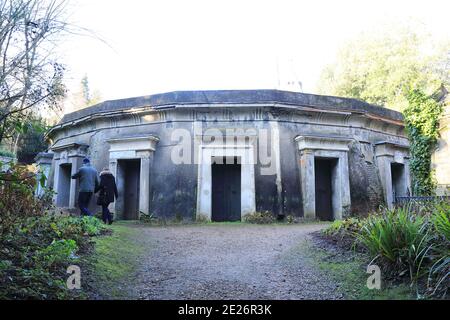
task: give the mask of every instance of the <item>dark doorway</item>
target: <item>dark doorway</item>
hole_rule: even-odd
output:
[[[61,164],[59,168],[58,186],[57,199],[57,206],[60,207],[69,207],[70,192],[71,178],[72,165],[70,164]]]
[[[212,221],[239,221],[241,218],[241,166],[238,162],[238,158],[236,157],[227,158],[223,157],[215,157],[212,166]]]
[[[391,173],[392,183],[393,199],[395,202],[395,197],[400,196],[406,196],[406,183],[404,173],[404,166],[403,164],[395,163],[391,163]]]
[[[334,217],[333,213],[332,198],[332,179],[333,169],[337,160],[327,159],[315,158],[315,202],[316,216],[319,220],[332,221]]]
[[[129,160],[119,160],[118,164],[119,164],[121,173],[121,177],[123,180],[123,213],[122,218],[128,220],[135,220],[139,219],[139,205],[140,183],[140,159],[131,159]]]

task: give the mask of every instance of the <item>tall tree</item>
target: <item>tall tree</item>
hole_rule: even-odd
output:
[[[362,34],[344,45],[339,51],[336,62],[326,67],[323,71],[318,86],[318,91],[323,94],[335,95],[356,98],[397,110],[401,110],[408,105],[408,93],[413,89],[418,89],[429,94],[438,89],[442,84],[446,85],[450,84],[450,42],[433,42],[432,37],[424,33],[415,30],[413,24],[405,27],[386,26],[374,32]]]
[[[36,111],[43,108],[59,109],[61,98],[66,94],[62,79],[65,68],[57,61],[53,50],[59,37],[68,29],[68,24],[64,22],[63,16],[65,0],[0,0],[0,145],[4,139],[11,138],[17,131],[23,129]]]
[[[383,28],[378,32],[362,35],[346,44],[340,51],[336,62],[324,69],[318,88],[321,93],[357,98],[403,112],[405,120],[405,124],[410,141],[412,183],[413,195],[430,195],[434,193],[435,185],[433,172],[431,168],[431,157],[439,134],[438,129],[439,119],[442,112],[442,106],[432,95],[443,87],[448,87],[450,83],[450,42],[434,43],[431,37],[415,31],[410,26],[401,28]]]
[[[87,75],[84,75],[84,76],[81,81],[82,96],[84,104],[87,105],[90,103],[90,92],[89,83]]]
[[[34,116],[23,129],[21,134],[18,135],[15,144],[17,159],[19,163],[30,164],[34,163],[34,159],[39,152],[47,151],[49,145],[45,142],[44,135],[47,129],[49,128],[46,121],[40,116]]]
[[[99,91],[95,90],[91,91],[91,88],[89,83],[89,79],[87,75],[84,75],[79,84],[79,89],[70,93],[68,98],[65,104],[65,113],[76,111],[95,104],[101,102],[101,95]]]

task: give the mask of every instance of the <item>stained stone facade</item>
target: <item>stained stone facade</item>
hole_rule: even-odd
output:
[[[83,157],[87,156],[98,170],[108,165],[117,179],[120,199],[110,206],[118,219],[136,219],[144,213],[167,219],[181,217],[187,220],[206,219],[219,221],[239,219],[252,212],[268,210],[279,216],[292,216],[331,220],[353,215],[363,215],[381,205],[391,206],[395,196],[405,195],[410,191],[408,143],[400,113],[353,99],[271,90],[198,91],[176,92],[105,102],[64,116],[60,123],[48,132],[53,158],[48,182],[56,190],[55,201],[58,206],[71,208],[76,207],[77,182],[69,177],[79,168]],[[93,199],[91,209],[97,209]]]
[[[442,117],[439,120],[439,136],[436,149],[433,154],[432,159],[432,168],[435,172],[437,187],[436,194],[440,196],[450,196],[450,163],[449,159],[450,155],[450,96],[446,90],[443,93],[443,97],[441,101],[444,105]]]

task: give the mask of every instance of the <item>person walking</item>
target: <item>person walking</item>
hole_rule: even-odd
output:
[[[96,188],[98,187],[99,183],[97,170],[91,166],[89,158],[83,158],[83,165],[73,176],[72,174],[72,179],[79,179],[79,188],[78,205],[82,216],[93,216],[93,215],[88,208],[90,200]]]
[[[113,217],[111,213],[108,208],[109,204],[114,202],[114,200],[118,198],[118,194],[117,187],[115,182],[115,178],[111,172],[106,166],[100,174],[100,182],[96,192],[100,191],[97,201],[97,204],[102,206],[102,219],[104,223],[112,224],[113,220]]]

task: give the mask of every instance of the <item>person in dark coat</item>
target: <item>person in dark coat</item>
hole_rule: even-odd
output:
[[[72,179],[79,179],[79,190],[78,205],[80,209],[82,216],[93,216],[93,214],[89,211],[88,207],[92,196],[95,191],[98,187],[99,182],[98,179],[98,174],[96,168],[92,167],[88,158],[84,158],[83,161],[83,165],[73,176],[72,174]]]
[[[112,224],[113,220],[112,214],[110,212],[108,208],[109,204],[114,202],[114,200],[118,198],[118,193],[116,185],[114,176],[113,175],[108,168],[104,168],[100,175],[100,182],[96,192],[100,191],[97,201],[97,204],[102,206],[102,219],[105,223]]]

